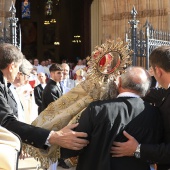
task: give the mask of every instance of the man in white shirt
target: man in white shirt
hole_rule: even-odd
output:
[[[21,103],[20,99],[16,90],[16,88],[14,84],[11,84],[9,88],[11,91],[14,97],[17,104],[18,114],[18,120],[22,122],[25,122],[25,117],[23,105]]]
[[[24,64],[22,64],[18,73],[13,83],[11,84],[9,84],[9,88],[13,95],[13,97],[14,97],[17,104],[18,114],[18,120],[22,122],[26,122],[26,116],[24,110],[23,104],[21,102],[21,96],[20,96],[22,92],[21,93],[21,89],[20,87],[25,85],[25,81],[29,78],[29,75],[28,75],[32,69],[32,65],[31,64],[28,60],[24,59]],[[23,93],[26,94],[25,90]]]
[[[34,59],[34,63],[33,68],[36,69],[37,73],[43,72],[44,74],[45,72],[44,67],[43,66],[39,64],[39,60],[38,59]]]
[[[68,64],[64,63],[61,64],[63,71],[63,80],[61,81],[61,85],[63,89],[63,94],[67,93],[69,91],[73,88],[75,87],[75,81],[69,78],[69,73],[70,69]]]

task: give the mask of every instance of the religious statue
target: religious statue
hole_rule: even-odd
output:
[[[88,67],[86,80],[85,80],[79,84],[69,92],[62,96],[57,100],[48,105],[48,107],[43,111],[40,114],[37,118],[32,124],[32,125],[40,127],[51,130],[59,130],[70,123],[74,123],[78,120],[81,115],[82,111],[92,102],[98,100],[103,100],[117,97],[117,87],[115,81],[119,75],[123,72],[125,68],[131,64],[131,59],[130,55],[131,51],[129,50],[128,45],[123,43],[119,38],[116,42],[108,40],[100,46],[95,47],[94,53],[92,52],[91,56],[87,58],[88,64],[87,62]],[[55,145],[56,146],[52,146],[47,150],[41,150],[28,145],[24,146],[24,147],[28,154],[36,158],[38,157],[43,167],[49,167],[49,162],[56,162],[60,156],[60,147]],[[111,67],[108,72],[102,70],[101,67],[102,67],[101,60],[107,56],[109,53],[109,62]],[[104,67],[105,62],[103,62]]]

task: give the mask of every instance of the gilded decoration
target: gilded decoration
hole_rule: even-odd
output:
[[[83,110],[92,102],[96,100],[103,100],[117,97],[117,87],[115,81],[117,78],[124,70],[127,66],[131,65],[131,58],[129,54],[132,52],[128,49],[128,44],[124,44],[119,38],[116,42],[108,40],[100,46],[96,46],[94,51],[92,52],[91,56],[87,57],[88,63],[88,68],[86,80],[85,80],[70,91],[61,97],[57,100],[53,102],[43,111],[41,113],[37,118],[32,124],[32,125],[40,127],[51,130],[59,130],[64,127],[70,123],[75,123],[80,117]],[[60,156],[60,147],[56,145],[50,147],[46,150],[41,150],[28,145],[24,145],[24,149],[27,153],[35,158],[39,158],[40,161],[43,167],[49,167],[49,160],[55,163]]]

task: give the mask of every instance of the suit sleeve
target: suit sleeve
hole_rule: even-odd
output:
[[[153,103],[157,105],[155,106],[159,105],[159,104],[162,100],[163,96],[164,98],[165,93],[165,89],[159,88],[153,88],[151,89],[150,89],[149,93],[143,98],[144,100],[150,103]]]
[[[14,115],[12,110],[7,102],[7,100],[4,96],[5,93],[2,92],[2,89],[0,89],[0,125],[13,132],[19,135],[22,141],[23,142],[39,148],[45,149],[46,148],[45,143],[50,131],[40,128],[29,125],[21,122],[17,120],[17,119]]]
[[[38,88],[34,88],[34,91],[35,103],[39,106],[43,105],[42,104],[42,96],[40,96],[40,92],[39,94]]]
[[[55,87],[51,86],[49,86],[49,87],[44,89],[42,97],[43,98],[42,101],[43,109],[44,109],[52,102],[58,99],[59,98],[59,94]]]
[[[141,159],[151,163],[168,164],[169,164],[170,160],[170,143],[166,144],[162,143],[163,144],[154,144],[156,145],[150,144],[141,144]]]
[[[82,114],[78,122],[79,122],[78,128],[77,126],[75,129],[75,131],[80,132],[84,132],[88,134],[87,140],[91,141],[90,140],[90,135],[93,128],[92,127],[91,114],[92,116],[92,109],[90,105],[82,112]],[[79,151],[70,150],[68,149],[62,148],[61,151],[61,156],[62,158],[66,158],[73,157],[79,155],[80,152],[83,152],[83,149]]]

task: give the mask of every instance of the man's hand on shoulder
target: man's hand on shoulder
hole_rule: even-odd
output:
[[[87,146],[88,142],[89,143],[86,139],[82,139],[82,138],[86,138],[87,137],[87,133],[81,132],[76,132],[71,129],[73,129],[79,125],[77,124],[71,124],[73,125],[69,125],[58,131],[53,131],[51,135],[50,134],[49,142],[51,145],[56,144],[64,148],[75,150],[79,150],[86,146]]]
[[[113,142],[113,146],[111,147],[111,151],[112,157],[117,157],[130,156],[134,156],[134,154],[139,144],[136,139],[125,131],[123,132],[124,136],[129,140],[126,142]]]

